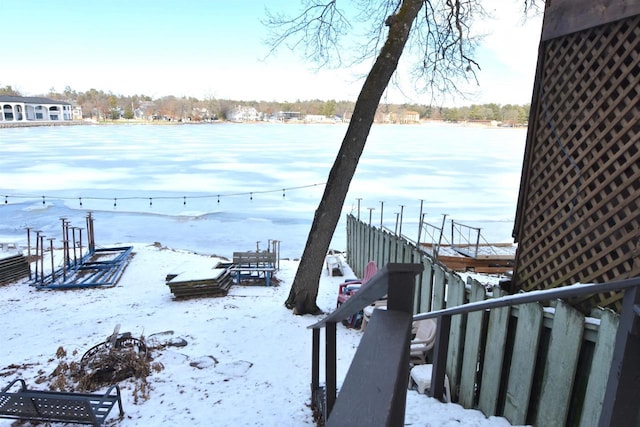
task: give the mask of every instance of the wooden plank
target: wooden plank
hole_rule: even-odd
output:
[[[364,272],[363,271],[364,266],[366,261],[365,262],[363,251],[364,253],[364,235],[365,229],[364,225],[361,221],[357,221],[357,236],[356,234],[357,241],[357,247],[355,252],[356,262],[352,267],[355,268],[355,272],[357,277],[362,277]]]
[[[558,301],[556,307],[547,358],[542,379],[542,387],[535,424],[539,427],[563,425],[566,420],[582,340],[584,323],[584,316],[566,303]]]
[[[497,415],[497,405],[503,367],[505,350],[510,313],[510,307],[501,307],[503,308],[492,309],[489,316],[487,335],[487,342],[485,351],[478,407],[486,416],[490,416]],[[506,294],[506,292],[494,288],[492,297],[497,298]]]
[[[377,245],[376,250],[377,254],[376,257],[376,261],[378,265],[385,265],[386,263],[384,259],[384,250],[385,234],[383,230],[380,229],[376,231],[378,236],[377,241]]]
[[[397,262],[396,261],[397,247],[396,243],[396,239],[397,238],[394,237],[390,238],[390,246],[389,263]]]
[[[466,408],[471,408],[475,407],[475,402],[476,388],[478,373],[478,364],[480,352],[481,337],[484,311],[475,311],[467,315],[463,357],[461,370],[459,403]],[[481,301],[485,299],[485,288],[476,281],[472,279],[469,302]]]
[[[363,236],[363,255],[365,263],[365,264],[369,262],[371,259],[370,255],[371,235],[371,227],[366,226],[368,227],[364,227],[365,230]]]
[[[420,299],[418,303],[419,307],[418,308],[419,312],[427,312],[432,310],[431,303],[432,299],[433,285],[433,265],[430,259],[425,256],[422,261],[424,269],[420,277],[421,279],[419,287],[420,287]]]
[[[513,349],[504,409],[503,414],[512,424],[525,425],[536,361],[536,356],[540,338],[543,315],[542,306],[537,303],[530,303],[519,306],[516,333]]]
[[[406,242],[403,242],[403,263],[413,263],[413,257],[414,253],[413,251],[413,247]]]
[[[445,272],[441,266],[434,264],[433,267],[434,280],[433,281],[433,293],[432,310],[439,310],[444,308],[445,304],[445,297],[446,287]]]
[[[580,427],[596,427],[600,418],[604,398],[615,345],[616,333],[618,326],[618,316],[610,310],[603,310],[601,318],[593,357],[587,387],[584,398],[583,411],[580,418]]]
[[[376,310],[373,315],[356,351],[326,425],[330,426],[355,426],[400,425],[394,415],[403,419],[408,379],[408,351],[410,339],[411,314],[395,310]],[[397,401],[403,402],[402,414],[393,413]]]
[[[555,0],[551,2],[547,2],[548,6],[545,8],[542,36],[542,40],[544,41],[582,30],[601,25],[635,15],[640,14],[640,3],[627,0],[594,0],[587,2],[583,0]]]
[[[450,381],[451,397],[453,401],[457,401],[458,389],[460,382],[460,373],[462,350],[463,344],[462,340],[464,332],[463,315],[454,315],[451,320],[450,338],[448,347],[447,356],[446,372]],[[465,300],[466,289],[464,281],[456,274],[450,272],[448,286],[446,308],[458,306],[464,304]]]
[[[376,262],[377,265],[382,265],[379,260],[378,257],[378,251],[380,235],[379,231],[376,228],[372,227],[372,238],[371,249],[370,251],[371,255],[370,259]]]

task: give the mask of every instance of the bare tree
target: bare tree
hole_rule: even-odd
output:
[[[456,84],[461,78],[474,81],[479,67],[472,57],[475,44],[469,33],[472,18],[485,14],[478,0],[361,0],[353,2],[361,12],[360,17],[367,17],[372,25],[358,59],[377,56],[366,78],[358,98],[346,133],[328,178],[322,198],[316,211],[300,263],[285,305],[294,309],[294,314],[317,313],[321,311],[316,303],[319,281],[327,251],[342,211],[342,207],[373,122],[378,105],[396,70],[405,46],[409,46],[410,56],[418,59],[414,75],[433,96],[458,91]],[[305,54],[321,65],[343,62],[341,40],[351,27],[348,19],[343,11],[337,8],[337,0],[306,0],[302,12],[294,18],[278,15],[268,14],[267,26],[280,30],[271,41],[273,48],[289,43],[289,48],[304,47]]]

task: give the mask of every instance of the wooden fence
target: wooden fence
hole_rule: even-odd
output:
[[[558,301],[551,307],[531,303],[517,307],[504,307],[482,312],[453,316],[447,356],[446,373],[450,381],[452,400],[467,408],[479,409],[488,416],[494,415],[506,417],[512,424],[590,426],[598,424],[610,369],[619,318],[613,311],[603,310],[593,314],[598,318],[586,317],[565,303]],[[474,281],[465,283],[457,273],[448,270],[430,256],[419,251],[413,242],[362,222],[350,215],[347,220],[347,261],[357,275],[361,275],[367,262],[373,260],[381,267],[389,263],[421,263],[425,269],[416,279],[414,306],[414,314],[447,308],[503,295],[500,290],[487,291],[484,286]]]

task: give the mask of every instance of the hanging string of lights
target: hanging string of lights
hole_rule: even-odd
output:
[[[153,204],[153,200],[182,200],[183,205],[187,205],[187,199],[216,199],[217,203],[220,203],[222,198],[248,196],[251,201],[256,194],[278,193],[282,192],[282,198],[286,198],[286,193],[292,191],[324,185],[325,183],[306,184],[305,185],[283,188],[267,190],[261,190],[245,192],[225,193],[185,196],[156,196],[152,197],[146,196],[106,197],[88,195],[75,197],[51,195],[43,195],[39,196],[24,194],[7,194],[3,195],[5,204],[8,204],[10,199],[41,199],[43,205],[46,204],[47,199],[52,200],[78,200],[80,206],[83,206],[83,201],[113,201],[116,208],[118,201],[131,200],[148,200],[151,207]]]

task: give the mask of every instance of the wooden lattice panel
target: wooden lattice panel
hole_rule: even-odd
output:
[[[575,283],[602,282],[640,276],[640,15],[631,17],[546,41],[541,44],[536,83],[514,235],[519,244],[514,275],[516,285],[525,290],[546,289]],[[597,295],[574,303],[585,310],[597,305],[620,309],[622,294],[614,293],[609,295]]]

